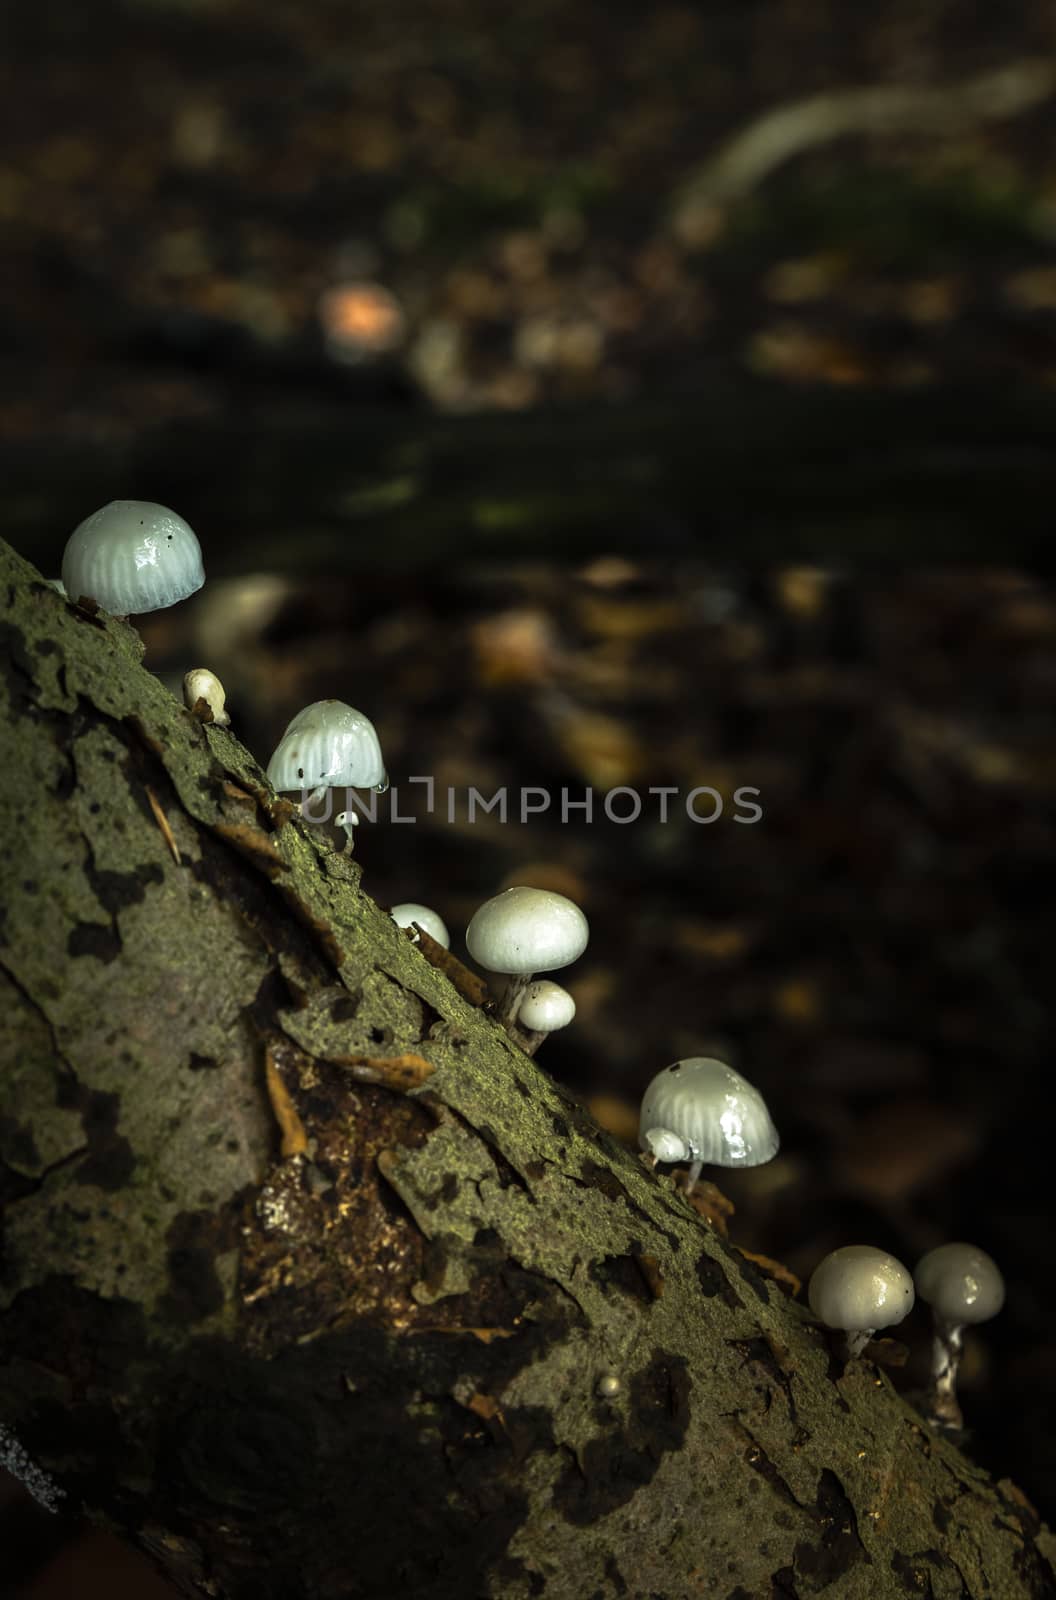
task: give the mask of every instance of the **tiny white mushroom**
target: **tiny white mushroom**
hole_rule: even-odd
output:
[[[442,918],[434,911],[422,904],[409,902],[396,905],[391,908],[390,915],[400,928],[409,928],[416,924],[435,941],[447,949],[450,944],[449,932]]]
[[[927,1253],[918,1264],[914,1276],[917,1295],[931,1307],[934,1326],[931,1379],[926,1402],[926,1412],[933,1426],[959,1430],[964,1423],[955,1388],[961,1358],[965,1325],[987,1321],[1000,1311],[1006,1298],[1003,1276],[991,1256],[973,1245],[959,1242],[945,1244]]]
[[[869,1246],[854,1245],[838,1248],[823,1258],[810,1279],[808,1294],[810,1308],[828,1327],[841,1331],[843,1352],[848,1359],[859,1355],[878,1330],[900,1323],[913,1307],[915,1296],[912,1276],[904,1265],[888,1252]]]
[[[586,917],[573,901],[555,892],[523,886],[511,887],[483,904],[472,917],[465,938],[470,955],[485,969],[511,977],[500,1008],[500,1016],[507,1025],[515,1020],[525,992],[534,973],[559,969],[577,960],[588,944],[589,928]]]
[[[517,1013],[517,1024],[526,1034],[524,1046],[527,1054],[534,1054],[548,1035],[569,1025],[574,1019],[576,1012],[575,1001],[569,992],[552,980],[539,980],[531,983],[526,988]]]
[[[359,825],[360,817],[354,810],[344,810],[335,814],[334,823],[343,829],[346,835],[346,848],[351,849],[352,843],[350,829]]]
[[[290,721],[267,766],[268,779],[278,791],[300,791],[302,815],[330,789],[372,787],[380,794],[389,784],[374,723],[361,712],[343,702],[330,699],[309,704]],[[359,820],[353,811],[345,810],[335,818],[346,834],[346,849],[352,848],[353,828]]]
[[[81,522],[70,537],[64,553],[61,580],[69,597],[76,602],[86,598],[116,616],[145,613],[172,605],[201,589],[205,579],[200,546],[194,533],[182,517],[168,508],[150,501],[118,500],[108,503]]]
[[[598,1379],[596,1385],[596,1392],[599,1397],[607,1399],[613,1398],[620,1392],[622,1385],[619,1377],[614,1373],[604,1373]]]
[[[230,717],[226,710],[226,693],[220,681],[209,669],[196,668],[189,671],[183,679],[183,696],[186,707],[192,712],[199,701],[204,701],[212,714],[212,723],[226,728],[230,723]]]
[[[691,1162],[685,1190],[691,1193],[705,1164],[726,1167],[750,1167],[770,1161],[779,1149],[779,1137],[760,1092],[732,1067],[714,1058],[700,1057],[679,1060],[655,1075],[643,1095],[639,1123],[639,1144],[655,1162]]]

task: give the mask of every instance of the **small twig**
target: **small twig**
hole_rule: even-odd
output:
[[[973,79],[942,86],[891,84],[859,86],[825,92],[769,108],[723,144],[718,151],[689,181],[675,214],[676,228],[703,205],[729,202],[751,192],[777,168],[804,151],[848,136],[919,133],[929,135],[1018,116],[1053,95],[1054,69],[1043,59],[1023,59]]]
[[[165,813],[156,795],[149,785],[145,785],[145,791],[155,819],[176,864],[180,865],[182,860],[179,847]]]
[[[273,1112],[281,1131],[281,1153],[285,1158],[307,1152],[307,1134],[289,1092],[277,1068],[270,1046],[265,1058],[266,1084]]]
[[[488,998],[488,989],[485,981],[465,966],[462,962],[418,925],[414,924],[412,929],[405,930],[409,938],[433,967],[445,974],[459,994],[473,1005],[482,1006]]]

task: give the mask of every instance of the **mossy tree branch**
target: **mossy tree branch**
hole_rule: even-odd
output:
[[[838,1371],[808,1316],[701,1222],[679,1195],[603,1132],[486,1014],[463,998],[359,888],[359,872],[271,794],[256,763],[227,731],[201,725],[142,667],[133,630],[66,605],[2,545],[4,923],[0,937],[0,1178],[3,1200],[0,1288],[0,1420],[77,1504],[153,1555],[185,1595],[288,1599],[645,1596],[1039,1596],[1052,1593],[1053,1541],[1009,1482],[995,1483],[927,1429],[868,1360]]]

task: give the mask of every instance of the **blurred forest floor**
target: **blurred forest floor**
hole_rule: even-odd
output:
[[[485,0],[393,0],[371,7],[324,0],[294,7],[270,0],[61,0],[47,7],[16,7],[4,26],[11,87],[0,109],[0,231],[6,267],[0,289],[0,437],[117,441],[157,418],[198,420],[281,403],[295,393],[427,403],[451,411],[689,391],[727,372],[750,370],[780,383],[917,388],[936,381],[1050,380],[1056,369],[1056,80],[1050,78],[1056,15],[1044,6],[956,7],[902,0],[849,16],[829,0],[764,0],[707,7],[524,0],[498,14]],[[874,86],[937,91],[946,114],[907,105],[876,130],[800,147],[802,116],[769,176],[709,199],[698,194],[700,169],[768,111],[818,94]],[[983,84],[965,112],[956,88]]]
[[[740,194],[687,203],[690,182],[729,140],[772,107],[852,86],[975,84],[1008,63],[1052,60],[1056,13],[1042,6],[960,7],[900,0],[853,18],[831,0],[740,0],[712,8],[545,0],[279,4],[277,0],[60,0],[4,19],[11,87],[0,105],[0,442],[16,453],[41,443],[115,450],[156,422],[233,423],[295,404],[511,411],[696,392],[727,375],[751,371],[796,401],[803,385],[918,390],[933,384],[1049,385],[1056,374],[1056,95],[1042,92],[1016,115],[893,129],[819,143]],[[148,665],[165,676],[207,663],[226,681],[236,732],[264,760],[292,712],[322,694],[345,697],[375,718],[394,780],[431,773],[439,786],[584,788],[714,785],[728,803],[710,826],[648,807],[637,822],[449,823],[405,785],[399,805],[418,821],[359,828],[365,886],[382,904],[421,898],[445,915],[456,952],[473,907],[508,881],[545,881],[581,900],[592,922],[591,949],[569,978],[580,1015],[540,1060],[585,1095],[632,1103],[657,1068],[685,1053],[723,1052],[764,1090],[784,1140],[777,1162],[729,1181],[732,1237],[806,1275],[825,1250],[854,1238],[890,1247],[910,1263],[940,1240],[964,1236],[993,1251],[1010,1283],[1007,1310],[969,1342],[963,1396],[978,1458],[1056,1516],[1056,1357],[1051,1328],[1054,1257],[1047,1101],[1051,1000],[1056,599],[1036,576],[1001,568],[999,526],[992,570],[879,578],[788,565],[760,574],[671,561],[435,568],[426,578],[372,571],[323,586],[260,577],[210,584],[191,604],[144,622]],[[92,1593],[88,1562],[117,1560],[104,1540],[33,1594]],[[1,1524],[10,1561],[42,1535],[21,1504]],[[759,787],[762,821],[737,825],[728,802],[739,785]],[[907,1330],[913,1358],[898,1383],[918,1382],[927,1322],[918,1310]],[[101,1592],[138,1592],[111,1571]]]

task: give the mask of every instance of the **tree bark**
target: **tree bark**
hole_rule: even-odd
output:
[[[926,1426],[867,1358],[839,1367],[809,1315],[704,1224],[677,1192],[614,1141],[360,891],[358,870],[271,793],[257,764],[227,731],[198,723],[140,663],[137,635],[127,625],[68,606],[19,558],[0,545],[0,652],[6,758],[0,770],[4,860],[0,1030],[0,1452],[53,1497],[60,1493],[152,1555],[185,1595],[261,1600],[651,1597],[1032,1597],[1053,1594],[1054,1541],[1010,1482],[995,1483]]]

